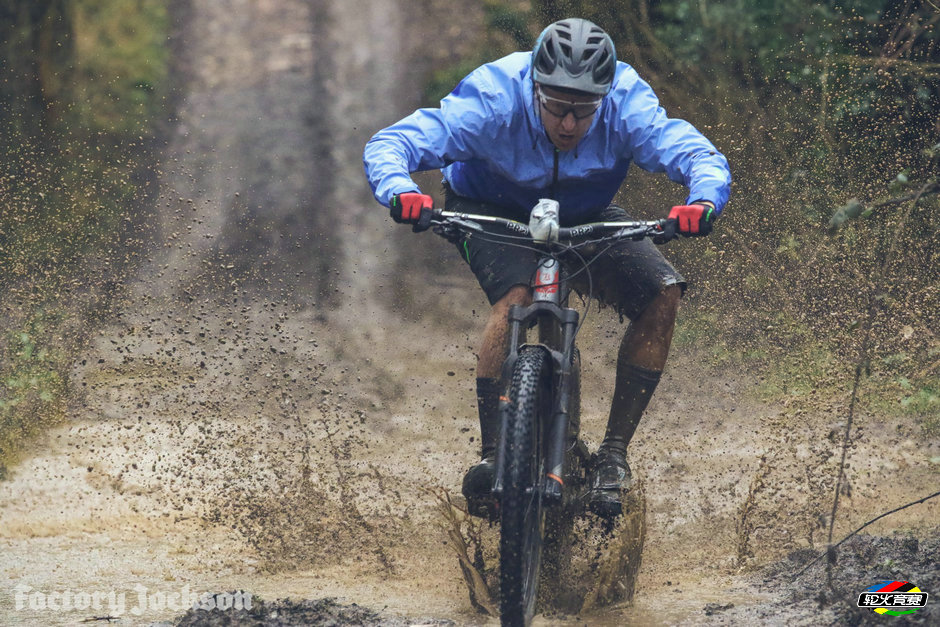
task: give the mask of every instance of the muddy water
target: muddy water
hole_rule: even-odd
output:
[[[422,79],[406,29],[414,18],[443,24],[447,3],[226,1],[179,4],[181,106],[161,180],[161,246],[74,371],[74,396],[67,425],[48,435],[0,488],[0,618],[10,624],[72,624],[90,617],[121,613],[108,605],[108,594],[125,595],[125,625],[180,616],[182,594],[242,590],[263,599],[334,597],[400,617],[449,619],[461,625],[493,622],[473,611],[430,486],[454,490],[476,453],[473,358],[485,304],[467,272],[445,245],[393,228],[362,182],[358,151],[371,131],[417,105],[414,90]],[[755,399],[756,374],[712,366],[704,355],[680,346],[631,448],[634,469],[646,479],[648,505],[646,546],[634,604],[581,617],[590,624],[721,622],[724,610],[705,611],[706,606],[769,607],[789,589],[781,580],[760,588],[749,569],[797,550],[821,546],[839,447],[829,436],[845,414],[841,397],[799,414]],[[852,494],[844,499],[837,531],[847,531],[872,515],[925,493],[936,481],[936,444],[919,442],[916,427],[860,416],[861,435],[850,452]],[[603,428],[620,326],[607,312],[594,312],[583,332],[585,438],[595,446]],[[897,515],[871,529],[885,535],[897,529],[926,533],[940,516],[934,502]],[[68,592],[102,595],[99,605],[70,610],[42,608],[38,594]],[[406,277],[400,272],[419,246],[428,275]],[[541,625],[576,620],[543,616]]]

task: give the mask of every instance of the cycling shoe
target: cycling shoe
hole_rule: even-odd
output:
[[[496,502],[491,492],[495,473],[495,459],[491,457],[482,460],[470,468],[463,479],[462,492],[467,502],[468,512],[473,516],[491,518],[495,515],[496,507]]]
[[[588,505],[591,512],[602,518],[614,518],[622,514],[622,503],[624,495],[631,489],[633,482],[631,471],[625,458],[619,455],[605,452],[598,452],[592,464],[593,468],[590,479],[590,492],[588,498]]]

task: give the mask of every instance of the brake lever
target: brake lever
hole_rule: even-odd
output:
[[[433,228],[434,233],[441,236],[448,241],[454,244],[458,244],[471,232],[483,233],[484,231],[481,225],[475,222],[456,218],[452,218],[436,223]]]
[[[472,231],[480,233],[484,232],[483,227],[479,223],[471,221],[458,218],[453,218],[450,222],[453,226],[461,228],[468,231]]]
[[[672,237],[666,237],[665,230],[667,219],[662,219],[657,221],[657,223],[650,231],[652,242],[657,245],[663,245],[674,239],[678,239],[678,233],[674,233]]]
[[[629,238],[635,241],[639,241],[645,238],[648,233],[648,227],[639,227],[637,228],[623,228],[611,234],[610,239],[622,239]]]

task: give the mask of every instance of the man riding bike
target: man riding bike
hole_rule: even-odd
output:
[[[374,135],[364,148],[365,171],[377,200],[388,207],[395,222],[412,224],[415,232],[429,228],[433,201],[410,179],[410,172],[439,168],[443,171],[447,211],[493,215],[528,223],[530,211],[542,197],[559,201],[561,226],[632,219],[612,202],[632,161],[645,170],[664,173],[690,189],[684,204],[671,208],[664,235],[707,236],[728,199],[731,176],[726,158],[688,122],[667,117],[650,86],[626,63],[617,61],[613,41],[600,27],[584,19],[567,19],[549,25],[539,37],[532,52],[517,52],[472,71],[436,108],[422,109]],[[622,496],[633,483],[625,451],[658,383],[667,357],[684,280],[650,241],[627,241],[612,246],[591,265],[595,296],[631,320],[619,348],[615,387],[605,436],[591,467],[589,505],[594,512],[608,516],[619,514]],[[485,327],[477,365],[477,394],[483,458],[465,474],[462,493],[469,499],[485,497],[491,489],[500,424],[498,411],[501,367],[508,351],[508,308],[531,303],[530,281],[537,259],[536,252],[485,238],[471,238],[459,245],[460,253],[475,274],[492,307]]]

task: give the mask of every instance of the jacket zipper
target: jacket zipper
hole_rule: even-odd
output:
[[[558,199],[557,188],[558,184],[559,164],[559,151],[557,147],[553,147],[554,156],[553,171],[553,178],[551,188],[552,199],[557,201]]]

